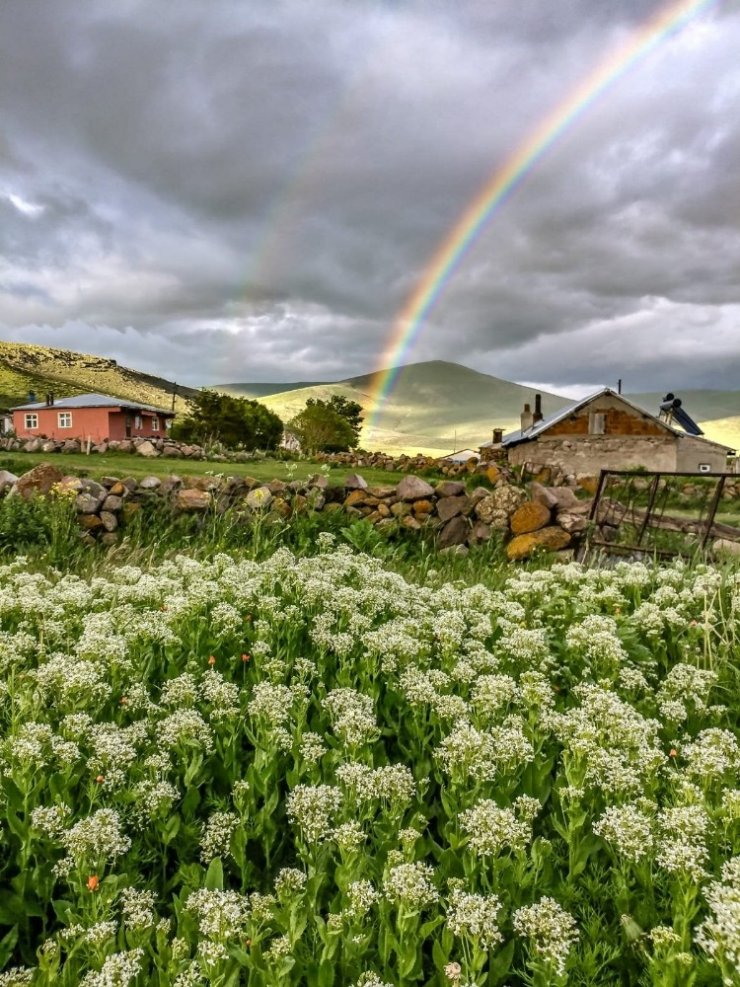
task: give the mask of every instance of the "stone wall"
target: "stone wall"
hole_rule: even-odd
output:
[[[541,438],[511,447],[508,451],[508,460],[511,465],[523,465],[533,463],[555,468],[566,474],[597,476],[602,469],[626,469],[643,467],[653,471],[675,471],[677,467],[677,439],[671,436],[618,437],[593,435],[588,437],[558,438]]]
[[[105,477],[99,481],[64,474],[57,466],[45,462],[19,477],[0,471],[0,494],[27,497],[40,494],[68,496],[74,503],[83,540],[89,543],[116,544],[133,518],[153,502],[166,503],[174,513],[204,514],[232,509],[241,512],[246,524],[258,516],[286,519],[309,512],[341,512],[353,519],[365,520],[389,535],[399,531],[425,532],[433,536],[438,550],[464,552],[496,535],[510,541],[510,558],[524,558],[539,546],[559,551],[575,544],[578,535],[585,529],[590,503],[579,501],[572,490],[541,487],[533,483],[531,500],[525,489],[501,478],[493,489],[479,487],[469,492],[463,482],[442,479],[433,484],[410,474],[394,485],[369,485],[360,474],[348,474],[342,486],[329,486],[326,476],[316,475],[307,482],[274,480],[266,484],[249,477],[179,476],[132,478]]]
[[[139,437],[121,440],[112,440],[94,444],[76,439],[57,440],[40,437],[29,439],[19,439],[13,436],[0,437],[0,449],[7,451],[52,454],[88,453],[92,455],[101,455],[116,452],[141,455],[146,458],[203,459],[218,462],[244,462],[254,457],[249,452],[222,450],[215,452],[198,445],[179,442],[166,437],[154,438]]]
[[[730,468],[727,464],[726,451],[723,446],[697,437],[687,435],[680,437],[678,442],[677,471],[696,472],[701,464],[708,464],[713,472],[724,472]]]

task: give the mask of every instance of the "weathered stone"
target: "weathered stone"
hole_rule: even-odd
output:
[[[588,526],[588,518],[582,514],[577,514],[564,511],[560,511],[557,516],[557,524],[566,531],[571,534],[579,533],[585,530]]]
[[[18,478],[16,475],[9,471],[5,470],[0,470],[0,493],[4,493],[7,489],[17,482]]]
[[[81,452],[81,445],[79,441],[75,439],[69,439],[64,441],[60,451],[64,454],[75,454]]]
[[[102,455],[107,453],[108,449],[107,443],[103,442],[92,446],[91,452]]]
[[[143,441],[145,442],[140,443],[136,449],[137,454],[147,458],[154,458],[160,455],[154,444],[148,440]]]
[[[60,492],[67,493],[74,493],[76,494],[84,491],[84,483],[81,478],[69,475],[63,477],[63,478],[56,487]]]
[[[333,502],[325,505],[324,509],[326,513],[331,513],[343,510],[343,505],[337,502]]]
[[[475,488],[469,496],[471,501],[474,505],[490,496],[491,492],[489,489],[480,486]]]
[[[496,483],[500,478],[501,476],[501,470],[494,464],[490,464],[487,468],[485,472],[486,477],[492,485]]]
[[[284,498],[279,496],[274,498],[270,507],[271,512],[285,519],[291,516],[292,510],[290,503]]]
[[[40,437],[35,437],[26,441],[23,446],[24,452],[33,453],[40,451],[45,440]]]
[[[380,502],[377,508],[377,512],[381,518],[388,518],[391,514],[391,510],[389,506],[384,502]]]
[[[94,514],[98,509],[100,505],[100,499],[92,494],[82,492],[77,495],[75,502],[75,508],[78,513],[83,515]]]
[[[393,516],[397,518],[411,514],[411,507],[409,503],[399,501],[391,505],[390,510]]]
[[[435,493],[440,498],[446,498],[457,497],[465,493],[465,484],[461,482],[445,480],[437,483],[435,487]]]
[[[490,526],[478,520],[473,526],[469,540],[477,542],[488,541],[491,537],[492,532]]]
[[[464,517],[458,515],[451,518],[444,526],[441,530],[438,536],[438,548],[443,549],[453,546],[464,544],[467,540],[470,531],[470,527],[467,521]]]
[[[330,484],[327,476],[323,474],[314,474],[309,477],[308,486],[324,489]]]
[[[578,474],[577,479],[578,487],[587,493],[593,495],[595,494],[598,486],[598,477],[591,475],[586,475]]]
[[[374,485],[369,487],[368,488],[368,493],[374,497],[378,498],[380,500],[384,500],[396,496],[396,487],[389,485]]]
[[[417,531],[421,531],[422,525],[419,520],[410,515],[406,515],[401,520],[401,525],[408,530]]]
[[[46,454],[56,452],[57,450],[57,443],[53,440],[45,440],[40,447],[40,451]]]
[[[375,525],[375,529],[380,532],[388,533],[396,529],[396,522],[394,518],[389,517],[381,520]]]
[[[268,490],[275,496],[285,493],[288,488],[286,483],[279,479],[274,479],[267,484]]]
[[[427,499],[422,499],[413,501],[412,508],[415,515],[427,515],[431,514],[435,506],[434,502]]]
[[[732,541],[728,539],[721,539],[715,539],[712,544],[712,549],[715,554],[734,557],[740,557],[740,542]]]
[[[100,514],[100,518],[106,531],[110,532],[115,531],[118,527],[118,519],[114,513],[106,510],[101,510]]]
[[[441,555],[449,555],[465,557],[469,551],[466,545],[462,544],[456,544],[440,549],[439,551]]]
[[[536,531],[518,535],[507,546],[507,555],[510,560],[520,560],[528,557],[538,550],[555,551],[567,547],[572,537],[559,526],[549,526]]]
[[[111,494],[110,493],[105,499],[101,507],[106,511],[111,512],[116,512],[120,511],[123,505],[124,501],[122,497]]]
[[[245,498],[245,503],[250,509],[257,510],[267,509],[273,501],[273,495],[266,486],[261,486],[250,491]]]
[[[307,513],[309,501],[306,496],[301,494],[295,494],[292,500],[292,508],[294,513]]]
[[[358,507],[365,503],[365,494],[364,490],[359,489],[355,489],[350,491],[344,501],[345,507]]]
[[[536,531],[547,526],[551,519],[551,510],[540,502],[528,501],[519,506],[510,518],[510,527],[513,534],[517,535]]]
[[[111,546],[117,543],[118,539],[118,532],[111,532],[107,531],[102,534],[99,540],[101,544],[107,546]]]
[[[366,490],[368,487],[367,481],[360,475],[355,473],[347,476],[344,483],[344,488],[348,490]]]
[[[82,481],[82,490],[98,498],[103,498],[107,492],[106,488],[101,483],[85,477]]]
[[[437,503],[437,514],[445,522],[455,516],[463,513],[470,504],[469,498],[463,495],[461,496],[450,496],[440,499]]]
[[[532,500],[543,504],[551,509],[570,509],[571,507],[579,505],[579,501],[573,490],[569,487],[565,486],[557,487],[547,487],[534,480],[530,485],[530,495]]]
[[[484,498],[478,502],[475,508],[475,513],[479,520],[501,530],[507,530],[509,526],[509,518],[526,499],[526,493],[518,487],[508,484],[502,484]]]
[[[147,476],[138,481],[138,487],[143,490],[155,490],[161,486],[161,479],[156,476]],[[124,485],[126,482],[124,479]]]
[[[19,477],[14,487],[14,492],[26,499],[37,494],[48,494],[51,489],[62,480],[64,475],[60,469],[50,463],[41,463]]]
[[[86,513],[79,515],[78,520],[79,524],[87,531],[94,531],[104,528],[103,522],[97,514]]]
[[[175,508],[180,511],[187,512],[197,512],[204,511],[211,507],[212,503],[212,496],[210,492],[193,489],[180,489],[175,494],[173,503]]]
[[[433,496],[434,490],[431,485],[419,477],[412,475],[408,475],[403,478],[396,489],[396,494],[401,501],[410,502],[421,499],[427,499]]]

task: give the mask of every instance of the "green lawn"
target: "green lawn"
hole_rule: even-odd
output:
[[[181,459],[160,458],[150,459],[135,455],[114,452],[105,455],[22,453],[0,453],[0,467],[19,475],[41,462],[53,463],[66,473],[89,476],[96,479],[102,476],[131,477],[139,479],[148,475],[170,475],[187,476],[211,474],[222,474],[226,476],[250,476],[266,483],[274,479],[289,480],[303,480],[320,471],[320,464],[309,461],[286,462],[272,459],[250,461],[246,463],[228,463]],[[374,469],[357,470],[369,484],[397,484],[404,474]],[[353,471],[345,467],[332,467],[328,475],[331,485],[342,485],[346,476]]]

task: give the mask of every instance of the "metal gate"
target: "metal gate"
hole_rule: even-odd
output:
[[[591,548],[615,554],[647,554],[662,557],[690,556],[699,551],[711,551],[717,540],[740,543],[740,499],[735,493],[737,478],[729,473],[688,473],[602,470],[589,517],[589,529],[581,554],[583,558]]]

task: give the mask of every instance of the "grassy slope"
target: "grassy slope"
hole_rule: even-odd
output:
[[[491,438],[492,427],[500,427],[507,431],[517,427],[524,402],[534,403],[535,390],[451,363],[432,361],[411,365],[401,370],[390,395],[384,402],[371,435],[365,427],[361,441],[366,447],[394,451],[442,453],[470,446],[474,448]],[[266,396],[261,401],[287,421],[301,410],[309,397],[327,399],[338,393],[361,404],[366,411],[371,407],[380,374],[371,374],[331,384],[320,384]],[[568,404],[568,399],[543,392],[543,409],[546,415]]]
[[[90,392],[101,393],[125,399],[167,408],[171,407],[173,383],[164,379],[117,365],[115,361],[103,357],[36,345],[0,342],[0,405],[7,407],[26,402],[29,390],[35,391],[40,401],[47,391],[53,391],[59,398]],[[194,389],[177,386],[176,410],[184,411],[187,397],[195,393]]]
[[[677,392],[687,413],[700,425],[708,439],[724,444],[736,449],[740,449],[740,391],[689,390]],[[630,400],[652,413],[656,414],[664,393],[639,393],[624,395]]]
[[[216,389],[240,397],[256,399],[302,388],[308,388],[316,386],[322,386],[323,382],[297,381],[299,382],[266,383],[262,382],[248,383],[230,383],[216,385]]]

